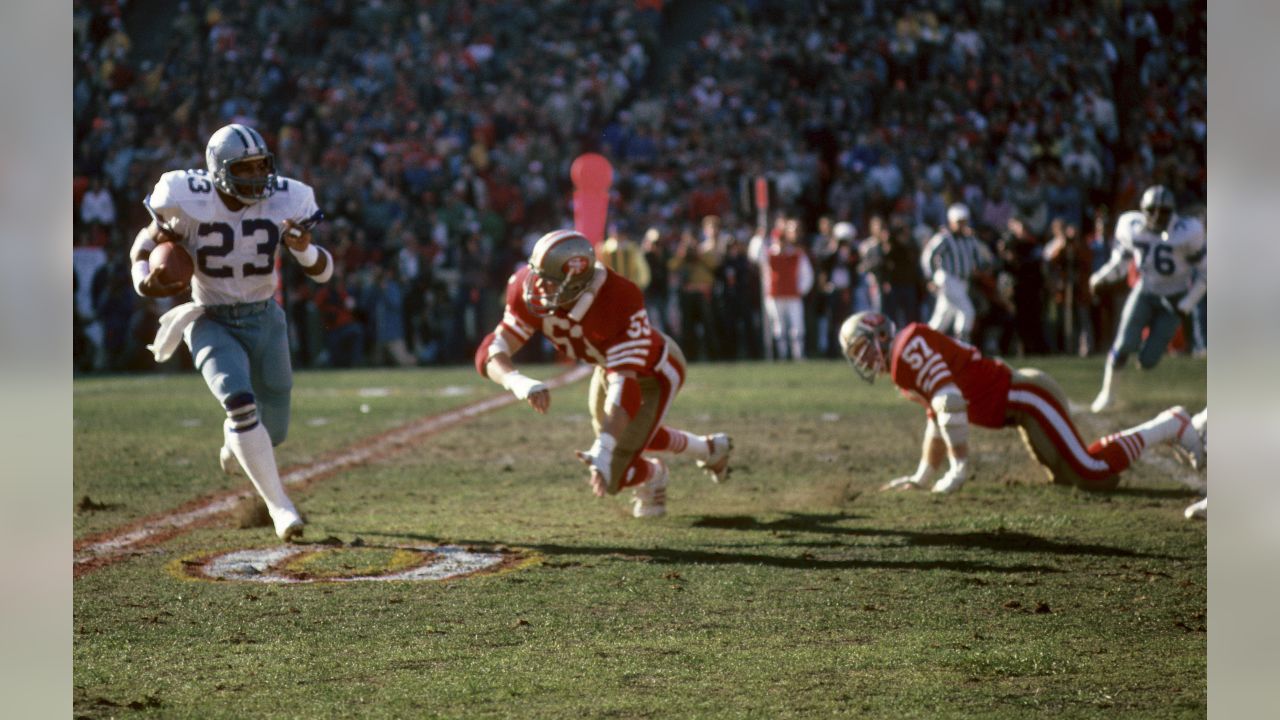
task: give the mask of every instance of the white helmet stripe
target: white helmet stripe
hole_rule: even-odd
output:
[[[238,124],[231,124],[229,126],[244,145],[245,149],[250,149],[250,145],[242,126]]]
[[[554,232],[543,236],[535,246],[530,258],[529,265],[540,269],[544,255],[561,242],[571,237],[580,235],[576,230],[569,229]]]

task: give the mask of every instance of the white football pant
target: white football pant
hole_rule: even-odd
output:
[[[805,336],[803,302],[798,298],[783,298],[765,297],[766,316],[770,325],[772,337],[780,358],[782,348],[786,347],[789,340],[790,359],[802,359]]]
[[[969,297],[969,282],[941,271],[936,271],[932,279],[937,287],[933,312],[928,324],[933,329],[953,337],[964,342],[968,342],[975,320],[975,309]]]

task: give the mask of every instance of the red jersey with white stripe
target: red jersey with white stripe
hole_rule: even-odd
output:
[[[505,309],[501,327],[522,341],[526,342],[539,330],[563,352],[572,358],[617,371],[629,370],[640,376],[655,375],[657,366],[665,354],[666,342],[662,334],[653,330],[649,324],[641,290],[628,280],[597,262],[592,286],[570,308],[559,308],[548,317],[538,317],[530,311],[524,301],[522,289],[526,276],[532,271],[526,266],[513,275],[508,283]]]
[[[1012,374],[1009,367],[999,360],[983,357],[975,347],[951,338],[919,322],[907,325],[896,337],[891,348],[890,374],[893,381],[907,397],[928,406],[936,391],[950,383],[957,385],[968,405],[968,418],[971,423],[982,427],[999,428],[1005,426],[1008,395]]]

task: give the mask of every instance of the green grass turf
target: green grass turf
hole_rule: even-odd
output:
[[[181,559],[215,550],[274,545],[269,529],[235,529],[228,523],[199,529],[75,581],[74,704],[78,717],[262,717],[884,717],[888,718],[1203,717],[1206,711],[1206,561],[1204,524],[1184,522],[1180,511],[1195,498],[1171,477],[1183,472],[1166,447],[1152,450],[1113,494],[1096,495],[1050,486],[1012,432],[972,431],[975,476],[957,496],[877,492],[879,483],[915,469],[923,414],[882,380],[867,387],[841,361],[796,364],[694,365],[668,423],[694,432],[730,431],[735,437],[734,476],[716,487],[684,459],[673,459],[667,518],[633,521],[624,498],[593,499],[572,450],[590,445],[585,382],[557,391],[547,418],[515,405],[433,437],[402,455],[326,478],[295,498],[309,516],[308,539],[332,537],[374,548],[309,562],[324,572],[376,562],[381,545],[433,542],[518,546],[541,556],[541,563],[508,572],[445,582],[272,585],[180,579],[171,572]],[[120,507],[76,513],[76,534],[102,530],[219,488],[239,487],[216,471],[218,409],[195,376],[161,379],[76,381],[76,494]],[[459,371],[300,373],[296,380],[294,432],[280,454],[292,464],[415,416],[476,400],[492,390]],[[1172,358],[1152,374],[1126,374],[1118,411],[1101,419],[1079,418],[1087,438],[1135,423],[1176,402],[1198,411],[1205,401],[1205,363]],[[1098,360],[1036,359],[1077,402],[1088,403],[1101,375]],[[386,397],[361,398],[364,387],[391,387]],[[469,395],[440,392],[448,386],[475,388]]]

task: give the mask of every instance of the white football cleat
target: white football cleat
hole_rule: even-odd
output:
[[[933,485],[932,492],[936,494],[952,494],[961,488],[967,479],[964,475],[959,474],[947,473]]]
[[[880,490],[884,491],[891,490],[911,490],[926,489],[925,484],[910,476],[906,476],[897,478],[886,483],[881,486]]]
[[[651,465],[652,469],[650,478],[642,484],[636,487],[633,492],[633,517],[640,518],[660,517],[665,515],[666,488],[668,484],[669,476],[666,464],[659,458],[646,459]]]
[[[243,476],[244,474],[238,460],[230,449],[225,444],[220,448],[219,455],[219,462],[222,470],[225,474],[235,476]]]
[[[1205,464],[1205,451],[1200,432],[1194,425],[1193,420],[1183,406],[1176,406],[1165,411],[1161,415],[1168,415],[1178,422],[1179,426],[1173,441],[1173,446],[1176,452],[1195,469],[1202,469]]]
[[[272,513],[272,517],[277,536],[284,542],[290,542],[303,536],[305,523],[295,510],[289,510],[282,510]]]
[[[1187,520],[1198,519],[1207,520],[1207,495],[1206,497],[1187,507],[1184,512],[1184,516]]]
[[[730,454],[733,449],[733,443],[731,437],[723,433],[717,433],[705,437],[710,450],[708,459],[696,461],[696,465],[710,476],[713,482],[718,484],[723,482],[729,477],[729,460]]]

